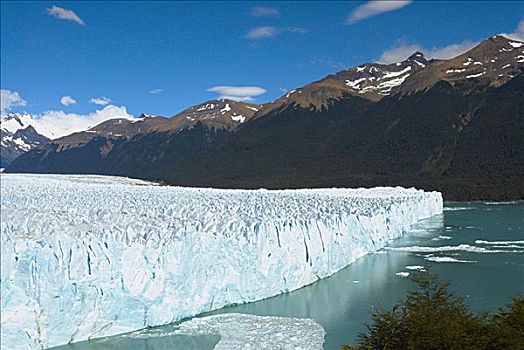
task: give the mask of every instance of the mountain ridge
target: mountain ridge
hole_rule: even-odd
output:
[[[261,106],[223,100],[219,107],[212,100],[189,108],[170,119],[166,119],[148,131],[113,140],[107,135],[101,135],[81,147],[63,150],[48,145],[31,151],[15,160],[7,171],[90,173],[129,176],[188,186],[266,188],[401,185],[412,185],[443,191],[447,199],[524,199],[524,186],[516,186],[524,172],[524,146],[519,139],[524,133],[522,100],[524,60],[522,43],[502,37],[491,37],[466,53],[449,60],[428,60],[420,53],[413,53],[407,60],[389,65],[365,64],[344,70],[290,92],[275,101]],[[489,134],[497,134],[501,140],[493,140]]]

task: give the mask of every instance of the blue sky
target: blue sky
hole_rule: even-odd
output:
[[[87,114],[103,107],[105,103],[126,107],[129,113],[137,115],[143,112],[171,116],[192,105],[223,95],[231,95],[261,103],[277,98],[289,89],[300,86],[347,67],[371,61],[399,59],[418,48],[435,57],[455,55],[491,35],[502,33],[521,35],[523,30],[524,6],[522,2],[439,2],[419,1],[383,4],[360,2],[129,2],[122,1],[108,2],[17,2],[1,1],[1,68],[2,108],[4,112],[23,111],[37,114],[52,110],[70,113]],[[252,87],[248,89],[209,89],[217,86]]]

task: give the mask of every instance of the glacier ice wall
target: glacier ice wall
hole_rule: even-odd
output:
[[[283,190],[224,190],[157,186],[144,181],[113,177],[90,176],[1,174],[1,346],[11,349],[44,348],[67,343],[132,331],[148,326],[165,324],[230,304],[250,302],[294,290],[331,275],[366,254],[382,248],[387,241],[398,237],[415,222],[442,212],[441,193],[399,188]]]

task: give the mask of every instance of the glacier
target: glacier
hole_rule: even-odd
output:
[[[388,241],[399,237],[415,222],[443,212],[441,193],[402,188],[269,190],[229,190],[164,186],[144,181],[117,177],[86,175],[1,174],[1,333],[2,349],[40,349],[90,339],[135,331],[150,326],[163,325],[231,304],[251,302],[298,289],[333,274],[366,254],[380,250]]]

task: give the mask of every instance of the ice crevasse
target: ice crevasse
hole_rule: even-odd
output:
[[[414,223],[442,212],[443,208],[441,193],[401,188],[273,190],[226,190],[159,186],[144,181],[115,177],[93,176],[1,174],[1,340],[6,349],[37,349],[136,330],[149,326],[166,324],[229,304],[251,302],[294,290],[333,274],[364,255],[383,248],[387,241],[398,237]]]

